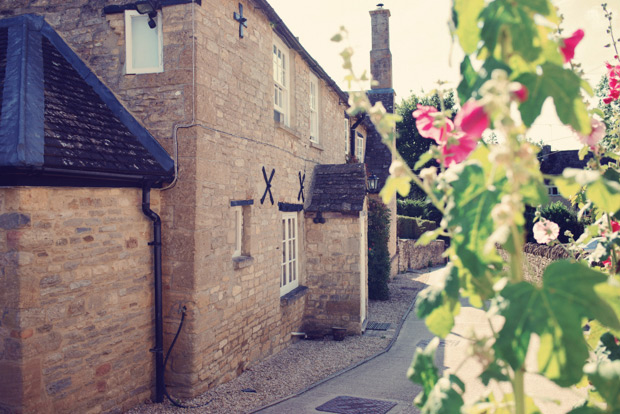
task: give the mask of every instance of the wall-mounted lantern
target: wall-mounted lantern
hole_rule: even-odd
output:
[[[320,211],[318,211],[314,219],[313,220],[314,223],[319,224],[324,224],[326,220],[325,219],[322,215],[322,212]]]
[[[157,9],[161,8],[160,2],[157,0],[142,0],[144,1],[139,1],[135,3],[135,7],[139,14],[144,14],[148,15],[149,19],[148,24],[151,29],[153,29],[156,27],[156,23],[154,19],[157,17]]]
[[[371,176],[367,178],[367,191],[370,193],[374,194],[378,193],[379,189],[378,188],[379,181],[379,177],[374,174],[371,175]]]

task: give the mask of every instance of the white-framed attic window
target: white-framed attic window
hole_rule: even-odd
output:
[[[274,120],[283,124],[289,127],[289,57],[288,50],[279,39],[274,38],[273,45],[273,70],[274,92]]]
[[[310,140],[315,143],[319,143],[319,82],[317,76],[311,73],[310,76],[310,119]]]
[[[140,14],[135,10],[125,10],[125,40],[126,58],[125,62],[127,74],[135,74],[158,73],[163,72],[163,37],[161,11],[157,13],[155,29],[148,26],[149,16]]]

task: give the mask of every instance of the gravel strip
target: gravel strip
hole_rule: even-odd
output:
[[[394,336],[402,318],[409,308],[419,290],[426,285],[414,280],[426,270],[420,272],[399,274],[389,282],[390,299],[386,301],[369,301],[368,320],[381,323],[390,322],[390,328],[386,331],[367,330],[364,335],[348,336],[342,341],[333,341],[330,336],[320,340],[301,340],[291,345],[282,351],[250,367],[237,378],[229,382],[216,387],[193,399],[184,401],[184,405],[195,406],[211,401],[207,406],[193,409],[183,409],[175,407],[167,400],[162,404],[145,403],[127,412],[133,414],[191,412],[226,414],[235,413],[247,413],[303,390],[329,376],[372,356],[386,348]]]

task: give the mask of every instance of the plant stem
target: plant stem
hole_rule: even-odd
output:
[[[525,403],[524,380],[524,372],[523,368],[519,368],[515,373],[512,383],[515,402],[515,414],[525,414]]]
[[[511,281],[514,283],[520,283],[523,279],[523,245],[520,232],[518,230],[517,226],[513,223],[510,228],[514,246],[514,251],[511,255],[510,269],[511,277]]]

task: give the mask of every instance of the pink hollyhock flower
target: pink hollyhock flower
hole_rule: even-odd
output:
[[[466,136],[480,138],[485,130],[489,127],[490,123],[489,117],[484,110],[484,107],[475,100],[471,100],[466,102],[456,116],[454,122],[455,126],[463,132]]]
[[[614,233],[620,231],[620,223],[617,222],[613,220],[611,220],[611,232]],[[606,231],[605,230],[606,226],[603,226],[603,230],[601,231],[601,235],[604,236],[606,235]]]
[[[470,153],[475,149],[479,141],[479,137],[461,134],[461,137],[456,139],[458,143],[452,143],[449,141],[446,145],[441,148],[442,152],[445,156],[444,161],[444,165],[448,167],[453,164],[457,164],[465,160]]]
[[[464,104],[460,111],[456,115],[454,123],[459,132],[451,135],[452,136],[441,149],[444,156],[444,165],[448,166],[464,161],[471,152],[476,148],[477,144],[483,133],[490,125],[490,120],[484,109],[484,107],[474,100],[470,100]]]
[[[515,98],[521,103],[526,102],[529,96],[529,92],[526,86],[517,82],[513,82],[510,86],[510,91],[511,95]]]
[[[547,244],[551,241],[557,239],[559,232],[559,226],[555,223],[546,219],[542,219],[534,224],[533,229],[533,234],[536,241],[540,244]]]
[[[605,104],[609,104],[614,101],[620,99],[620,65],[612,65],[606,62],[606,66],[608,71],[608,81],[609,89],[608,96],[602,100]]]
[[[563,46],[560,47],[560,50],[564,57],[564,62],[566,63],[573,59],[574,55],[575,48],[584,37],[584,31],[581,29],[576,30],[570,37],[563,39]]]
[[[412,113],[413,116],[416,120],[416,126],[421,136],[425,138],[429,138],[435,140],[436,143],[441,145],[446,141],[450,132],[454,130],[454,124],[450,119],[446,119],[445,127],[440,128],[434,127],[435,117],[432,115],[439,112],[435,107],[418,104],[417,107],[418,109]]]
[[[593,118],[591,120],[591,133],[587,136],[582,135],[578,133],[578,139],[582,144],[587,145],[591,147],[595,147],[605,135],[606,131],[606,127],[604,123],[597,119]]]

